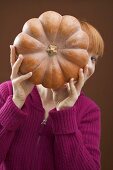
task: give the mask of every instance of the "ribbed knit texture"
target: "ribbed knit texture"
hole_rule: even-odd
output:
[[[101,125],[101,119],[100,110],[96,103],[89,98],[82,92],[73,107],[58,111],[54,108],[49,111],[49,116],[46,124],[41,124],[44,118],[44,110],[40,96],[36,87],[34,87],[32,91],[28,96],[22,108],[20,109],[15,105],[12,99],[12,86],[11,81],[6,81],[0,85],[0,170],[100,170],[101,168],[100,162],[101,158],[100,147]]]

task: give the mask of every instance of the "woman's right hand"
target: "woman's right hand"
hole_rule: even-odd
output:
[[[13,90],[13,100],[16,105],[20,108],[22,107],[25,102],[26,99],[29,94],[32,90],[34,86],[35,85],[31,83],[28,79],[32,76],[32,72],[26,73],[28,74],[21,75],[19,72],[19,68],[23,60],[23,56],[21,55],[20,54],[18,58],[16,61],[16,56],[15,47],[12,45],[10,45],[10,51],[11,49],[10,56],[10,61],[12,69],[11,75],[10,78],[12,82]]]

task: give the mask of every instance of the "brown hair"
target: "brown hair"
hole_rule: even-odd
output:
[[[89,52],[95,55],[100,56],[102,57],[104,50],[104,42],[99,32],[90,24],[84,21],[80,21],[81,26],[83,30],[84,31],[88,34],[89,38],[89,43],[88,52]]]

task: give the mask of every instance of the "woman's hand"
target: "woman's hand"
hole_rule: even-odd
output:
[[[87,78],[88,68],[87,64],[84,69],[83,71],[82,67],[79,71],[79,76],[78,81],[74,81],[74,78],[70,79],[69,83],[68,83],[64,86],[63,87],[56,90],[51,89],[53,93],[53,99],[55,103],[56,107],[57,110],[66,109],[64,108],[72,107],[74,105],[78,98],[80,94],[81,90],[84,85],[85,82]]]
[[[12,82],[13,90],[13,100],[18,107],[21,108],[25,101],[27,96],[28,96],[28,95],[32,90],[34,86],[28,79],[32,76],[32,72],[30,72],[24,75],[21,75],[19,72],[19,68],[23,60],[23,56],[21,55],[20,54],[17,60],[16,59],[15,47],[12,44],[10,47],[11,50],[10,55],[10,61],[12,69],[12,72],[10,78]]]

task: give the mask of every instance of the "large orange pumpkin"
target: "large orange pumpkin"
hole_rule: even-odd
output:
[[[14,41],[14,44],[16,48],[17,55],[22,54],[24,57],[22,64],[19,71],[23,74],[27,73],[31,71],[34,72],[32,76],[29,80],[35,84],[41,84],[47,88],[51,88],[55,89],[61,87],[73,77],[76,79],[78,78],[78,72],[79,68],[83,68],[87,64],[88,60],[88,55],[87,51],[89,40],[87,35],[81,28],[79,21],[75,17],[68,15],[61,16],[59,13],[52,11],[47,11],[40,15],[39,18],[33,18],[27,21],[24,25],[21,33],[17,35]]]

